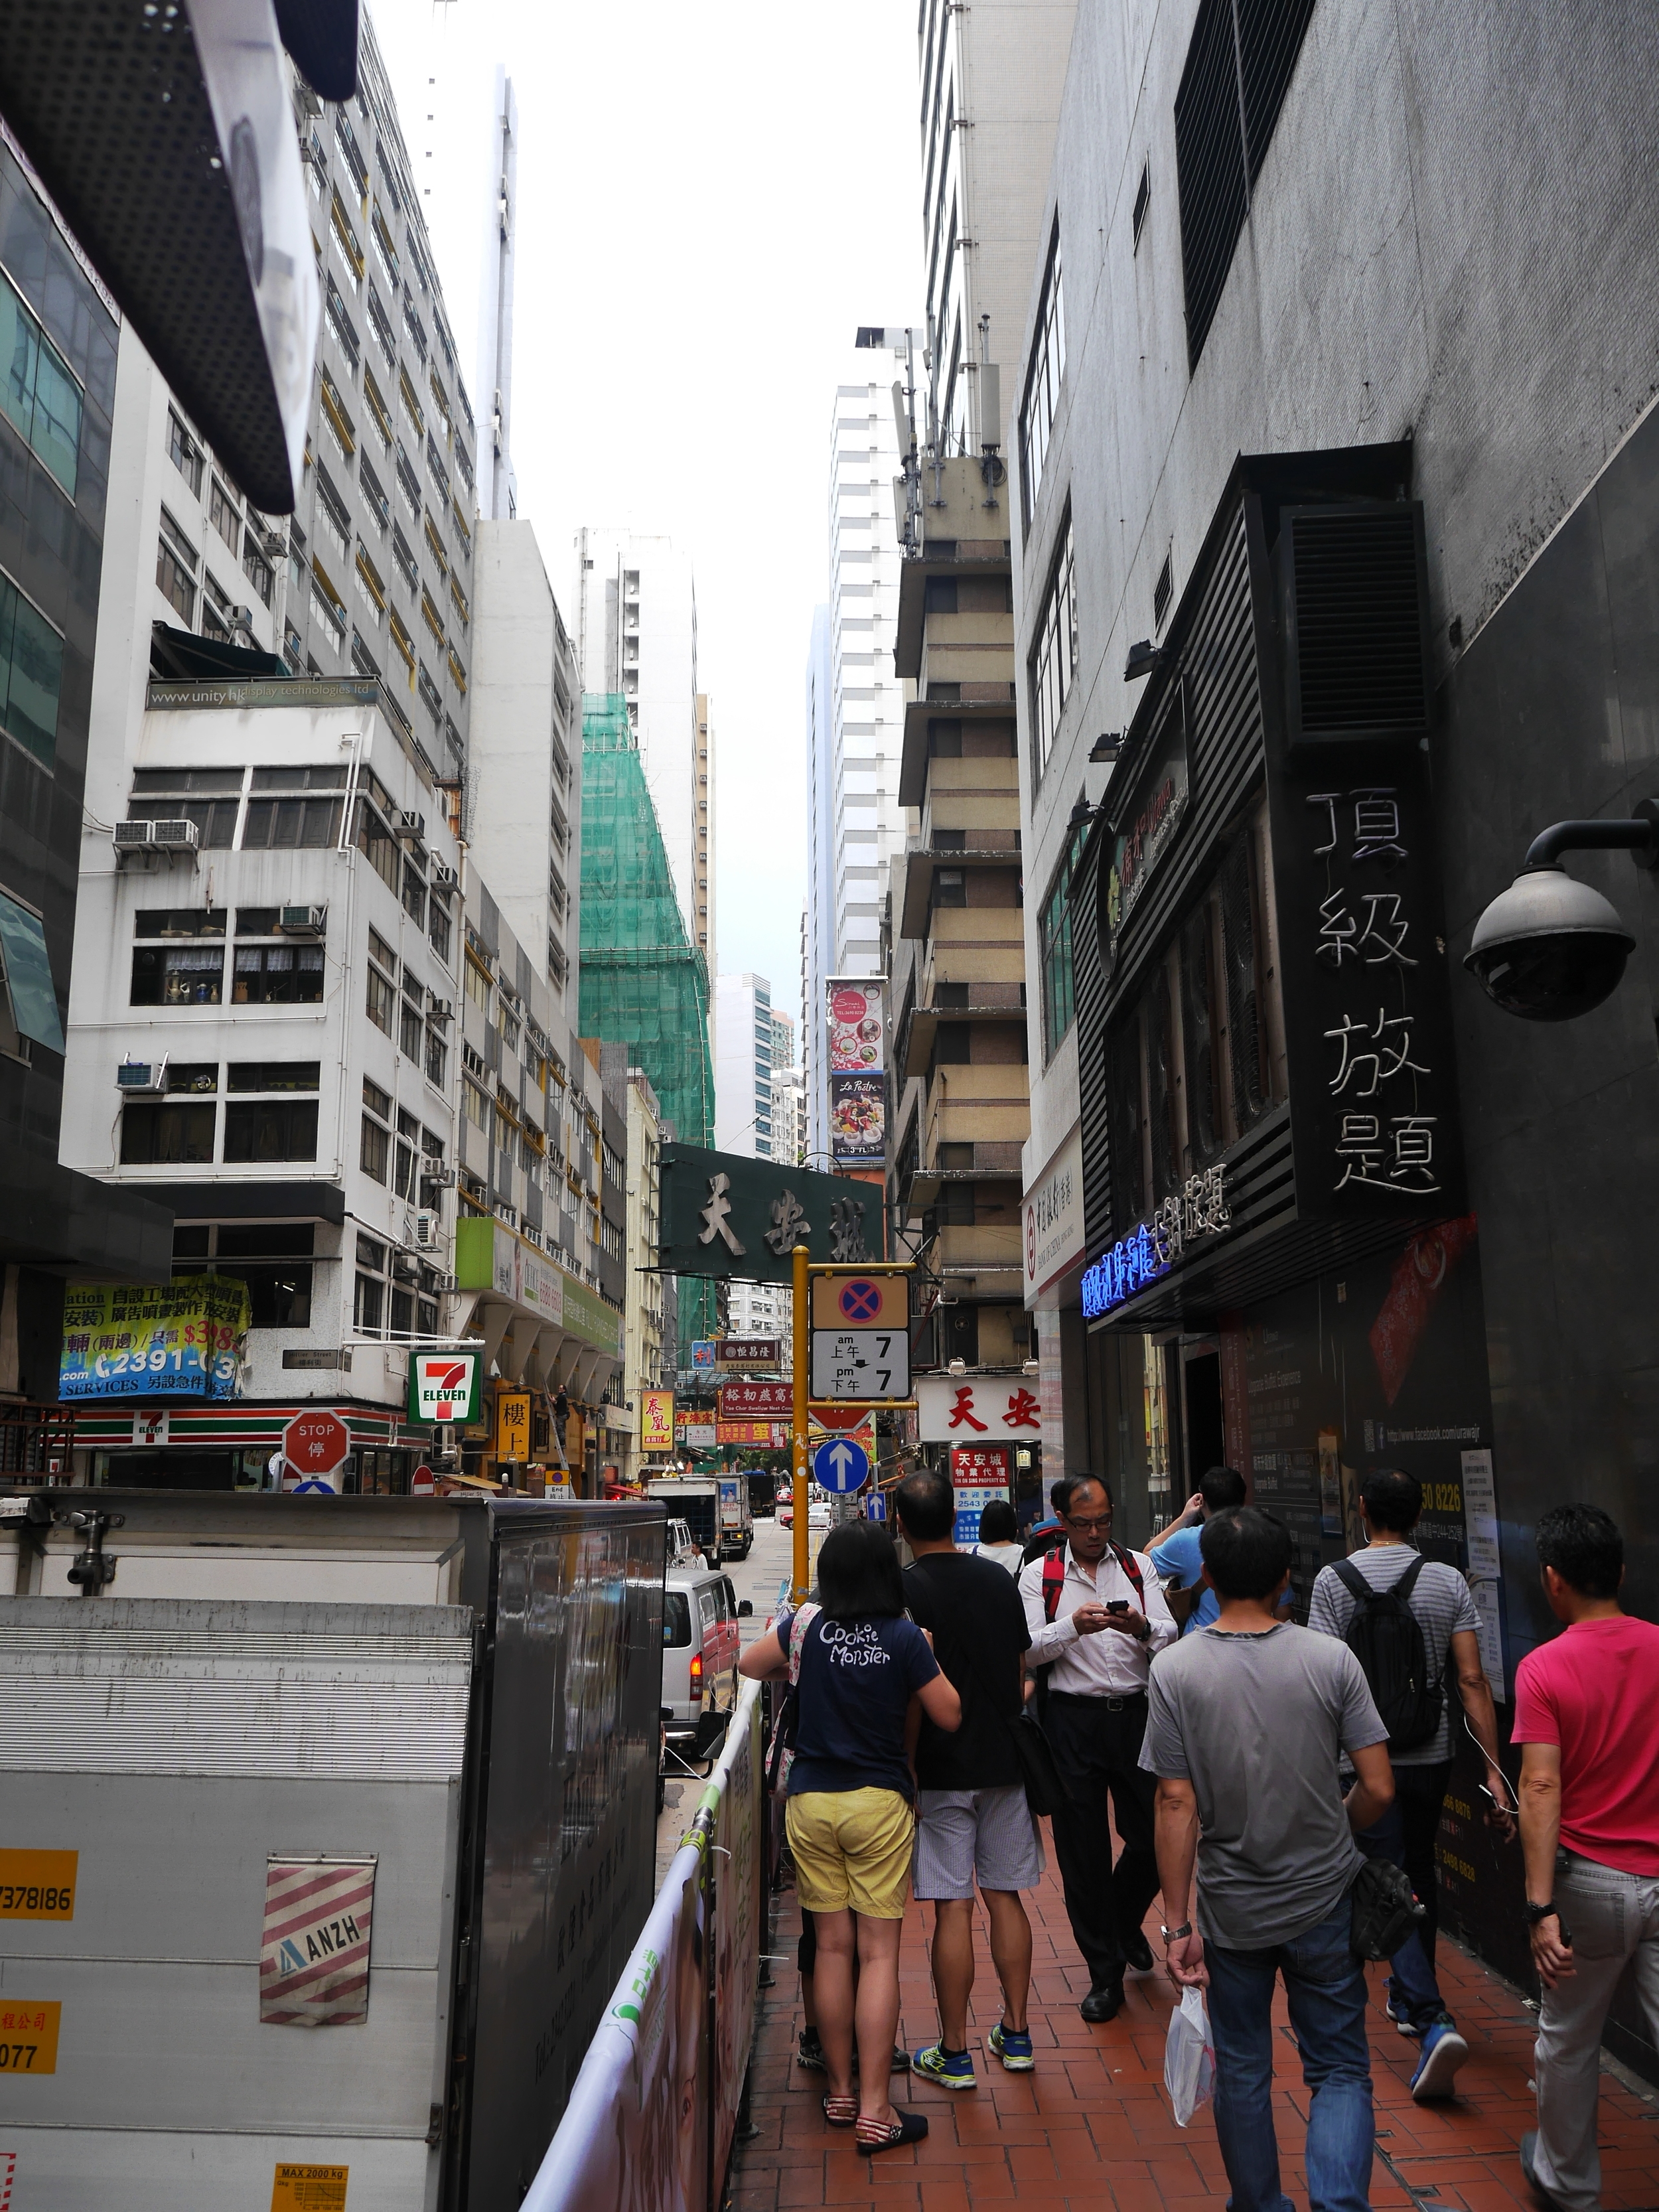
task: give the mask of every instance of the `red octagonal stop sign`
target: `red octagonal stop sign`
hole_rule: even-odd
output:
[[[283,1454],[288,1462],[304,1476],[326,1475],[341,1466],[349,1449],[349,1435],[344,1424],[333,1413],[325,1410],[300,1414],[288,1423],[283,1432]]]

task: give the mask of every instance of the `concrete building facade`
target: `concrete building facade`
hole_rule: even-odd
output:
[[[715,977],[711,1013],[715,1085],[715,1148],[751,1158],[773,1158],[772,1095],[774,1024],[769,981],[760,975],[748,973]]]
[[[1014,404],[1019,747],[1033,1094],[1025,1205],[1046,1250],[1030,1297],[1060,1373],[1066,1464],[1109,1468],[1132,1542],[1219,1448],[1294,1527],[1297,1585],[1351,1538],[1352,1490],[1378,1464],[1404,1464],[1431,1489],[1422,1547],[1468,1572],[1483,1618],[1482,1657],[1501,1704],[1520,1655],[1548,1633],[1530,1540],[1538,1514],[1568,1494],[1604,1504],[1625,1526],[1633,1586],[1651,1568],[1646,1472],[1659,1455],[1659,1403],[1642,1319],[1654,1310],[1654,990],[1659,930],[1650,879],[1618,854],[1571,856],[1568,871],[1607,894],[1638,941],[1625,981],[1603,1006],[1567,1024],[1521,1022],[1495,1008],[1462,965],[1476,919],[1552,821],[1630,813],[1650,792],[1656,454],[1650,336],[1630,310],[1656,253],[1644,197],[1654,61],[1626,19],[1589,7],[1515,9],[1477,52],[1450,9],[1386,19],[1351,0],[1271,10],[1275,66],[1206,105],[1204,85],[1238,82],[1231,12],[1205,4],[1132,19],[1090,0],[1080,8]],[[1324,933],[1346,904],[1393,916],[1394,1022],[1412,1021],[1412,1064],[1353,1070],[1342,1058],[1365,968]],[[1442,1904],[1509,1972],[1526,1965],[1496,1856],[1467,1824],[1441,1863]],[[1656,2063],[1634,2011],[1616,2006],[1609,2039],[1650,2072]],[[1385,850],[1364,838],[1370,802],[1388,811]]]

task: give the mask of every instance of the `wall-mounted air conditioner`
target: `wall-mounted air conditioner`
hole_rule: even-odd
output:
[[[441,1217],[434,1212],[423,1211],[416,1213],[414,1218],[414,1242],[417,1250],[428,1251],[438,1249],[441,1241]]]
[[[129,1055],[118,1065],[116,1077],[118,1091],[127,1096],[155,1096],[165,1093],[167,1060],[165,1054],[159,1062],[135,1060]]]
[[[150,842],[154,848],[195,854],[200,846],[200,831],[194,821],[180,818],[155,821],[150,825],[152,832]]]
[[[283,906],[279,910],[279,928],[282,933],[313,937],[323,935],[325,928],[326,907],[297,904]]]
[[[448,1024],[453,1018],[453,1004],[447,1000],[439,998],[428,990],[427,1019],[438,1025]]]
[[[113,844],[118,855],[134,851],[149,849],[153,845],[155,823],[147,821],[127,821],[116,823],[113,829]]]
[[[452,890],[459,885],[459,872],[453,867],[441,861],[434,861],[432,871],[433,888],[442,890]]]
[[[423,816],[417,811],[404,811],[399,813],[398,819],[400,832],[405,836],[424,842],[426,832],[426,827]]]

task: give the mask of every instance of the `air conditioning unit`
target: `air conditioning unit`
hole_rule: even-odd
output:
[[[132,851],[147,849],[152,847],[155,825],[149,821],[125,821],[115,824],[113,830],[113,844],[118,855]]]
[[[137,1061],[129,1056],[117,1066],[117,1089],[125,1096],[153,1096],[163,1093],[166,1089],[167,1059],[165,1054],[160,1062]]]
[[[459,872],[447,863],[437,861],[433,864],[432,875],[433,888],[440,890],[454,890],[459,884]]]
[[[279,928],[282,933],[305,936],[319,936],[325,933],[327,908],[310,905],[285,905],[279,908]]]
[[[441,1191],[456,1188],[457,1174],[454,1169],[435,1162],[428,1164],[423,1161],[422,1171],[422,1181],[432,1189]]]
[[[412,1283],[418,1282],[420,1270],[418,1263],[413,1254],[394,1250],[392,1259],[392,1274],[394,1280]]]
[[[150,825],[152,832],[150,842],[155,848],[195,854],[199,848],[200,833],[198,825],[192,820],[181,819],[157,820]]]
[[[417,811],[404,811],[400,812],[398,818],[401,835],[424,842],[426,828],[423,816]]]
[[[441,1218],[436,1212],[424,1211],[416,1213],[414,1223],[414,1243],[418,1250],[429,1251],[438,1249],[441,1241]]]
[[[453,1018],[453,1004],[428,992],[427,1018],[432,1023],[441,1025],[450,1023]]]
[[[267,530],[263,534],[264,550],[267,556],[278,560],[285,558],[288,551],[288,541],[286,534],[279,530]]]

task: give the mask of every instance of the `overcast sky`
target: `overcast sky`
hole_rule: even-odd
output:
[[[463,362],[474,358],[473,317],[488,172],[489,85],[498,61],[512,73],[520,112],[519,223],[512,441],[521,517],[532,520],[568,623],[573,533],[583,521],[667,532],[690,548],[696,568],[702,685],[712,698],[715,739],[718,967],[766,975],[781,1012],[799,1010],[799,921],[805,897],[804,677],[812,609],[827,596],[827,464],[831,398],[858,325],[921,321],[915,25],[914,0],[841,0],[817,9],[736,0],[700,9],[647,0],[623,7],[478,0],[374,0],[372,9],[418,173]]]

